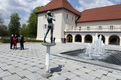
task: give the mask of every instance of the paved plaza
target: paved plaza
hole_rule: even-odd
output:
[[[0,80],[121,80],[121,70],[117,70],[99,66],[91,64],[84,63],[77,61],[72,60],[68,58],[62,57],[60,56],[65,56],[58,53],[67,51],[72,50],[73,50],[86,47],[87,45],[88,44],[74,43],[69,43],[65,44],[57,43],[57,45],[53,47],[51,47],[50,66],[50,68],[52,75],[51,77],[47,79],[42,76],[45,72],[45,59],[46,47],[42,46],[41,43],[25,43],[25,50],[21,50],[17,49],[18,50],[13,50],[9,49],[10,44],[6,44],[0,43]],[[121,50],[121,47],[119,46],[107,46],[107,48],[118,49],[116,50]],[[19,45],[18,43],[18,47],[19,49]]]

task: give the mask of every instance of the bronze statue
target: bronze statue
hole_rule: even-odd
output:
[[[55,21],[55,20],[52,15],[50,11],[47,11],[47,13],[48,17],[47,15],[48,26],[47,31],[44,37],[44,41],[42,42],[46,43],[46,38],[49,31],[51,30],[51,36],[50,41],[51,39],[51,43],[53,43],[53,22],[51,21]]]

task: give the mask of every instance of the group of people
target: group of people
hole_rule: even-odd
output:
[[[16,34],[14,35],[13,33],[10,38],[10,49],[17,49],[17,46],[18,38]],[[24,49],[24,37],[21,33],[20,38],[20,50]]]

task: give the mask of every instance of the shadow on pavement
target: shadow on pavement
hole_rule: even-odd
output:
[[[55,72],[61,72],[63,67],[65,66],[63,65],[58,65],[58,67],[51,68],[50,70],[51,72],[49,73],[53,74]]]

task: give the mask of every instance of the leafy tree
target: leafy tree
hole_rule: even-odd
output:
[[[2,26],[4,21],[3,22],[2,15],[0,12],[0,26]]]
[[[10,22],[8,26],[9,26],[9,35],[14,34],[20,35],[19,34],[20,22],[20,20],[19,22],[20,18],[18,14],[19,13],[15,13],[11,14],[10,18]]]
[[[28,34],[28,37],[36,37],[37,33],[37,21],[38,17],[36,13],[36,12],[42,8],[42,5],[41,7],[37,7],[32,11],[28,20],[27,30]]]
[[[25,24],[23,24],[22,27],[21,27],[19,32],[21,33],[19,34],[24,34],[22,35],[27,36],[27,25]]]
[[[2,14],[0,14],[0,36],[7,36],[8,34],[7,30],[7,26],[3,24],[4,22],[3,17],[2,19]]]
[[[0,25],[0,36],[8,36],[7,26],[6,25],[2,25],[1,27]]]

